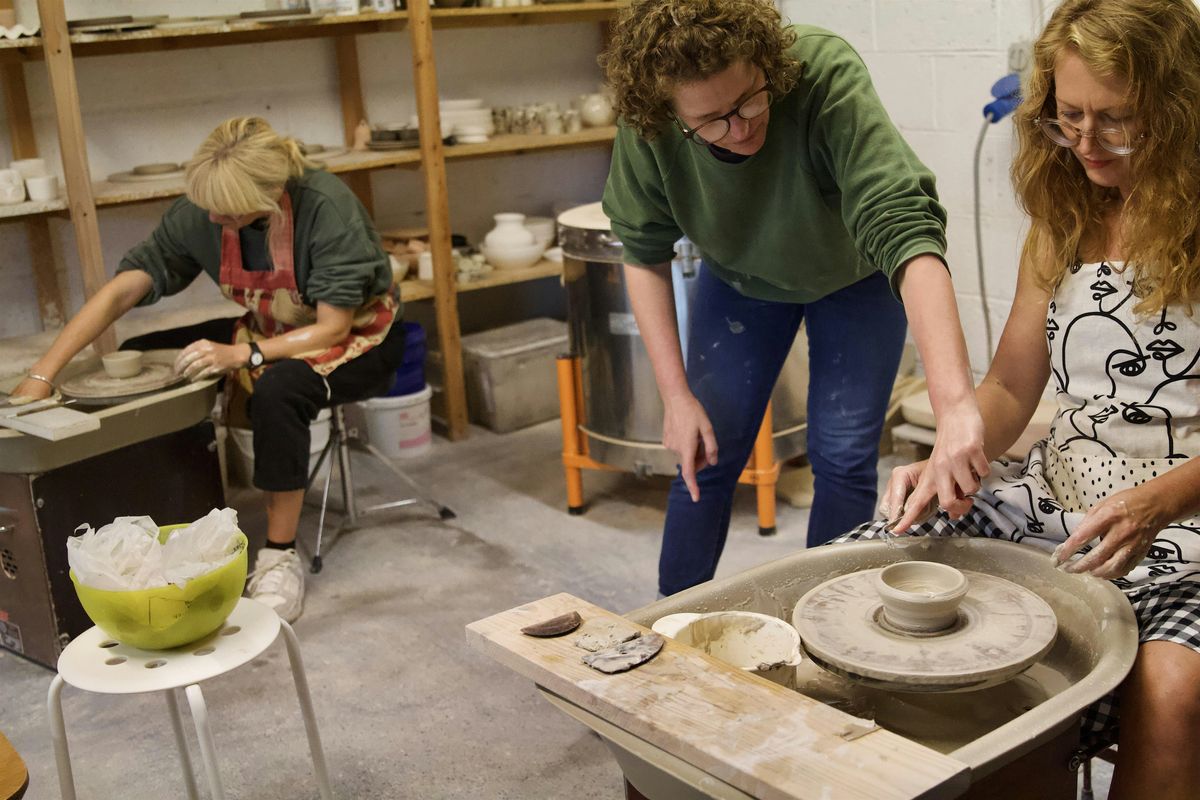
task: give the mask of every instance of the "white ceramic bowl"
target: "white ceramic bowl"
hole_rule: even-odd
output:
[[[439,101],[439,107],[442,111],[457,110],[479,109],[483,107],[483,100],[478,98],[472,99],[447,99]]]
[[[556,231],[556,224],[554,219],[549,217],[532,216],[526,218],[523,224],[529,230],[533,233],[536,241],[543,242],[545,247],[550,247],[555,243]]]
[[[140,373],[142,369],[143,352],[130,350],[132,351],[119,351],[101,356],[102,364],[107,376],[116,379],[130,378]]]
[[[482,250],[488,263],[500,270],[512,270],[530,267],[539,261],[546,248],[542,243],[536,241],[532,244],[519,246],[499,248],[490,248],[485,245]]]

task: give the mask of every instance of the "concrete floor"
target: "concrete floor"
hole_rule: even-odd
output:
[[[440,439],[431,454],[404,465],[459,516],[445,524],[423,509],[406,508],[345,536],[328,555],[323,574],[310,578],[305,613],[297,624],[337,798],[588,798],[612,800],[623,797],[620,772],[599,738],[540,699],[530,682],[465,647],[465,624],[553,592],[568,591],[606,608],[626,612],[653,601],[666,482],[621,474],[585,473],[589,511],[579,518],[566,515],[557,421],[501,437],[476,428],[468,441],[451,445]],[[306,743],[281,644],[276,644],[261,659],[204,685],[228,796],[264,800],[317,797],[308,768]],[[79,797],[136,799],[184,796],[169,723],[160,697],[99,697],[67,688],[64,699]],[[30,800],[59,796],[44,708],[50,671],[0,650],[0,727],[31,768]],[[780,503],[776,537],[758,536],[752,491],[741,489],[719,575],[732,574],[802,548],[808,514]],[[255,493],[242,490],[231,498],[251,539],[262,539],[264,518]],[[357,473],[367,502],[382,496],[375,488],[386,473],[363,462]],[[316,512],[309,511],[302,522],[302,536],[315,534]],[[1097,778],[1097,798],[1106,796],[1106,772]]]

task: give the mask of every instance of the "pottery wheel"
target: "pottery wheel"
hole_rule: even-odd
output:
[[[63,395],[84,402],[93,401],[103,403],[119,399],[123,400],[169,387],[184,381],[184,376],[176,374],[173,366],[178,350],[153,350],[144,352],[142,372],[130,378],[113,378],[108,376],[101,365],[65,380],[59,387]]]
[[[882,625],[882,604],[873,582],[878,568],[845,575],[825,582],[805,594],[794,608],[793,621],[807,654],[823,668],[869,686],[896,691],[929,692],[978,689],[1009,680],[1041,658],[1053,646],[1058,622],[1051,607],[1034,593],[1010,581],[982,573],[964,571],[970,586],[959,610],[959,619],[945,634],[908,635]]]

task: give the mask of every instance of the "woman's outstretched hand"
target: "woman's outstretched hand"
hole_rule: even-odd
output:
[[[696,397],[689,392],[666,401],[663,428],[663,445],[677,454],[683,479],[693,502],[698,502],[700,495],[695,475],[700,469],[717,464],[717,443],[711,423],[702,405]]]
[[[937,421],[937,433],[932,454],[920,471],[907,470],[899,480],[911,484],[911,490],[902,506],[903,512],[890,528],[894,532],[902,532],[921,522],[938,506],[954,519],[963,517],[972,506],[971,496],[980,489],[980,480],[989,473],[990,467],[984,451],[984,426],[977,406],[972,399],[944,413]],[[898,507],[893,498],[893,486],[890,481],[885,499],[889,504],[889,520],[895,517]]]

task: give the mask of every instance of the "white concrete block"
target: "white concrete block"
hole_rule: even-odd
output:
[[[877,49],[874,26],[874,0],[840,0],[834,3],[823,0],[782,0],[781,9],[786,20],[792,23],[814,25],[831,30],[844,38],[862,54]]]
[[[935,51],[997,49],[996,0],[876,0],[876,35],[877,49],[884,52],[930,52]]]
[[[1007,73],[1005,55],[999,52],[980,54],[941,54],[931,57],[936,90],[933,114],[938,130],[955,131],[976,134],[984,120],[982,108],[993,100],[990,90],[993,84]]]

